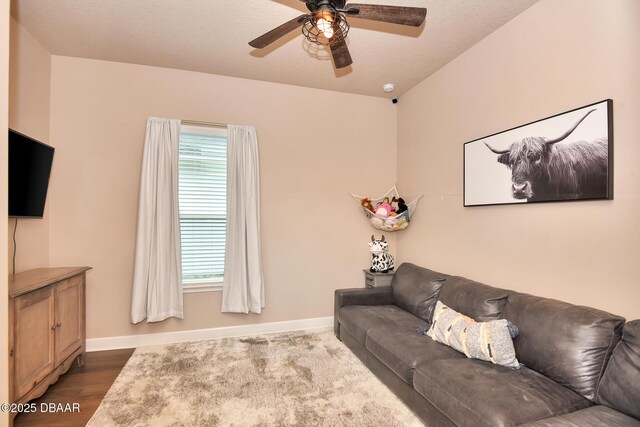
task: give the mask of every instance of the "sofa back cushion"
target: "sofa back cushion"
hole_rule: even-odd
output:
[[[477,321],[482,322],[486,322],[500,318],[501,313],[506,303],[509,292],[505,290],[493,287],[461,277],[455,276],[449,276],[440,292],[439,299],[442,303],[454,310],[472,318]]]
[[[430,323],[433,315],[433,311],[441,288],[449,276],[445,274],[440,273],[409,263],[403,263],[397,270],[392,279],[391,285],[393,293],[393,303],[397,306],[420,318],[425,321]]]
[[[517,356],[520,362],[593,401],[595,397],[596,388],[613,349],[620,339],[624,318],[593,308],[573,305],[565,302],[513,292],[509,296],[508,302],[502,313],[502,317],[516,324],[519,329],[519,335],[514,341]]]
[[[596,403],[608,406],[640,420],[640,383],[639,379],[640,373],[640,320],[634,320],[626,324],[623,329],[622,339],[617,345],[614,350],[598,389]]]

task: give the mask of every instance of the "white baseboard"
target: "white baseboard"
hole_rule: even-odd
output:
[[[261,334],[325,328],[333,325],[333,316],[326,317],[305,319],[258,324],[192,330],[160,333],[86,339],[86,347],[88,352],[133,348],[144,346],[203,340],[228,337],[236,337]]]

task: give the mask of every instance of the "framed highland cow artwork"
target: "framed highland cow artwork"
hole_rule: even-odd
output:
[[[613,101],[609,99],[468,142],[464,144],[464,207],[539,202],[609,199],[613,199],[613,122]]]

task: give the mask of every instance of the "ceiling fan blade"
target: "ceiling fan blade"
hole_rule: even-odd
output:
[[[427,12],[426,8],[379,5],[366,4],[348,3],[345,8],[348,14],[356,18],[392,23],[411,26],[418,27],[424,22]],[[354,11],[358,8],[358,12]],[[350,11],[349,9],[355,10]]]
[[[305,19],[309,15],[303,14],[277,27],[257,38],[249,42],[249,45],[255,48],[260,49],[265,47],[294,30],[295,29],[301,27]]]
[[[345,40],[344,38],[340,38],[335,41],[330,43],[330,47],[334,63],[336,69],[340,69],[348,66],[352,64],[353,62]]]

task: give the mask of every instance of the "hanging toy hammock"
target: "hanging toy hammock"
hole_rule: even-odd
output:
[[[394,185],[385,195],[377,199],[371,199],[352,194],[350,194],[360,205],[363,211],[368,218],[370,223],[375,229],[387,232],[392,232],[402,230],[408,227],[411,218],[422,195],[410,203],[406,204],[406,210],[394,216],[390,216],[380,215],[364,206],[363,200],[370,200],[374,210],[387,199],[389,205],[393,199],[401,199],[395,185]]]

